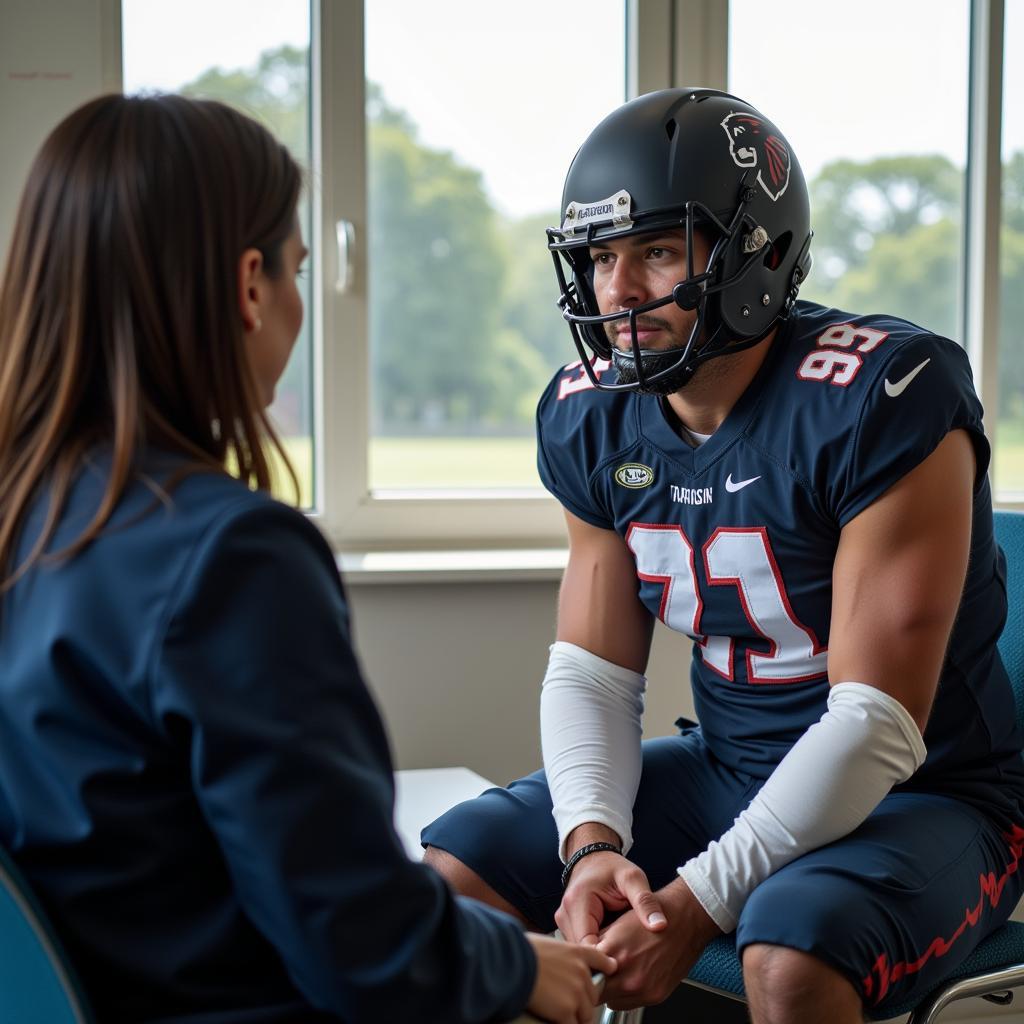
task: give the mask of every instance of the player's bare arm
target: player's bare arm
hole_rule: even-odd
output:
[[[833,574],[833,602],[828,663],[831,684],[854,679],[888,693],[906,708],[922,732],[928,719],[943,659],[963,588],[970,544],[975,459],[972,444],[965,431],[952,431],[924,461],[854,519],[842,531]]]
[[[615,532],[593,526],[565,510],[569,542],[569,557],[559,595],[557,639],[577,645],[608,661],[640,673],[645,671],[649,655],[654,619],[638,598],[635,560],[621,536]]]

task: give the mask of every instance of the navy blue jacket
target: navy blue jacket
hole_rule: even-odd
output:
[[[305,516],[219,473],[191,474],[175,488],[168,507],[142,482],[133,483],[102,536],[77,557],[32,568],[0,601],[0,841],[11,850],[53,918],[101,1021],[274,1022],[315,1020],[465,1022],[509,1018],[523,1009],[535,978],[535,959],[517,923],[498,912],[453,896],[433,871],[407,859],[393,828],[393,780],[387,738],[351,647],[345,596],[330,549]],[[50,550],[55,552],[77,537],[97,508],[107,481],[106,460],[100,456],[80,475]],[[25,525],[19,560],[38,534],[49,501],[44,492]],[[155,479],[166,479],[180,461],[150,454],[144,469]]]

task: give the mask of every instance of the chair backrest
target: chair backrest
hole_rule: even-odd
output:
[[[92,1017],[66,957],[40,906],[7,852],[0,847],[0,1020],[5,1024],[90,1024]]]
[[[1006,556],[1008,609],[1006,624],[999,640],[998,646],[1012,685],[1016,704],[1018,721],[1024,728],[1024,513],[996,511],[994,517],[996,539]]]

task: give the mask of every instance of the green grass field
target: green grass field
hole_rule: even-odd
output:
[[[405,438],[374,438],[370,445],[370,487],[375,490],[457,489],[541,487],[535,465],[536,451],[534,438]],[[1024,493],[1024,426],[1001,425],[995,462],[995,480],[998,491]],[[307,507],[312,503],[312,447],[309,438],[288,438],[285,444],[300,480],[302,504]],[[286,500],[292,500],[290,487],[279,482],[274,491]]]
[[[384,438],[371,440],[370,449],[370,485],[374,489],[541,487],[536,468],[536,445],[533,437],[520,438]]]
[[[518,488],[542,487],[535,466],[536,450],[534,438],[409,438],[373,438],[370,445],[370,487],[375,490]],[[302,507],[312,504],[312,446],[309,437],[284,438],[285,446],[299,479]],[[291,484],[277,465],[274,493],[290,503],[293,499]]]
[[[1024,424],[1016,421],[1012,423],[999,423],[996,440],[995,467],[995,486],[997,491],[1007,494],[1024,494]]]

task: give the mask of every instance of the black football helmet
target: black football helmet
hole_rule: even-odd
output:
[[[755,345],[786,317],[811,266],[809,202],[805,180],[791,148],[776,127],[750,105],[729,94],[705,88],[683,88],[648,93],[622,105],[596,127],[577,152],[564,183],[561,226],[547,229],[548,240],[561,292],[559,304],[591,383],[604,390],[639,390],[666,394],[683,386],[701,364],[714,357]],[[601,315],[595,296],[589,246],[595,241],[666,230],[683,230],[687,244],[687,274],[667,295],[626,310]],[[686,344],[664,351],[640,350],[636,317],[671,303],[698,313]],[[605,332],[606,324],[629,319],[632,349],[624,353],[612,345]],[[710,249],[707,268],[697,271],[692,258],[694,230],[703,231]],[[612,361],[623,381],[601,383],[591,364],[597,357]]]

